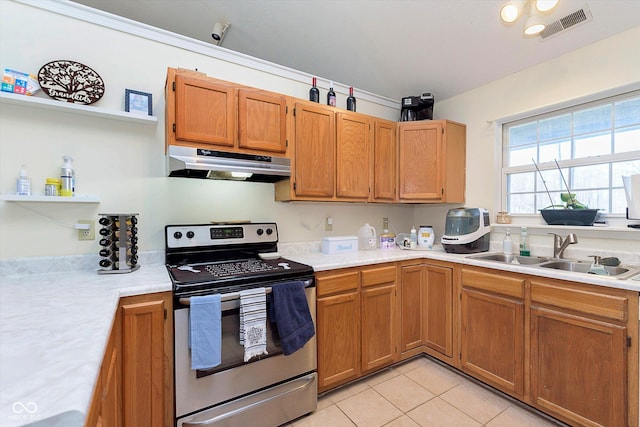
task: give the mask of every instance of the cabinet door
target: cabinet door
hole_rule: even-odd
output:
[[[296,103],[295,110],[295,173],[294,190],[297,197],[330,198],[334,196],[335,188],[335,115],[332,109],[318,105],[312,105],[308,103]]]
[[[359,292],[352,292],[317,299],[317,329],[318,361],[318,386],[320,392],[327,389],[358,377],[360,373],[359,367],[360,351],[360,307]]]
[[[402,267],[401,275],[400,294],[401,301],[400,306],[400,351],[403,352],[419,347],[423,344],[423,313],[422,309],[423,293],[423,269],[422,265],[409,266]]]
[[[438,266],[428,265],[424,267],[424,279],[425,287],[423,293],[424,298],[423,305],[424,327],[424,342],[426,346],[449,357],[453,357],[453,325],[452,321],[453,299],[453,290],[452,269]]]
[[[625,426],[627,417],[627,395],[626,391],[627,363],[626,328],[613,324],[543,308],[531,307],[531,393],[534,404],[553,415],[559,416],[574,425],[593,426]]]
[[[110,344],[108,344],[102,371],[103,386],[103,393],[101,409],[101,417],[104,425],[116,427],[122,425],[122,415],[121,398],[122,390],[121,381],[122,377],[121,368],[121,364],[120,343],[110,340]]]
[[[361,366],[363,373],[381,368],[394,362],[396,358],[396,305],[396,266],[384,266],[375,268],[362,269],[361,296],[361,326],[362,330],[361,337]]]
[[[402,123],[398,125],[399,133],[399,196],[400,200],[413,201],[423,200],[430,201],[441,201],[444,192],[442,178],[442,136],[443,128],[440,123],[417,123]]]
[[[522,396],[524,392],[524,306],[523,301],[470,289],[462,288],[462,335],[461,346],[462,366],[464,370],[498,388],[515,395]]]
[[[241,89],[238,92],[238,135],[239,147],[249,149],[282,153],[286,153],[286,97],[260,91]]]
[[[173,426],[171,391],[172,387],[172,365],[167,358],[171,351],[171,325],[165,319],[170,307],[170,296],[146,295],[138,297],[131,297],[123,299],[121,306],[122,321],[123,379],[123,426],[140,427]]]
[[[338,198],[360,199],[365,200],[369,198],[370,178],[370,140],[371,136],[369,120],[365,116],[354,113],[337,113],[336,162],[337,183],[336,194]]]
[[[203,79],[177,74],[175,80],[175,140],[196,142],[216,146],[233,147],[235,143],[235,106],[234,91],[232,87],[219,84]]]
[[[394,202],[396,193],[396,134],[396,123],[388,121],[376,120],[374,126],[373,161],[373,201]]]

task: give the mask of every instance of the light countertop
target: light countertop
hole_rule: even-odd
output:
[[[98,275],[93,268],[51,273],[43,272],[43,268],[25,268],[26,264],[19,262],[17,269],[1,268],[0,285],[0,425],[7,427],[20,426],[69,412],[79,427],[78,413],[86,415],[101,363],[119,297],[158,292],[171,291],[172,287],[165,267],[156,256],[155,263],[142,265],[138,271],[128,274]],[[429,251],[392,249],[363,251],[347,254],[325,255],[311,244],[282,244],[279,251],[287,258],[313,266],[318,271],[424,258],[492,268],[501,270],[580,282],[640,292],[640,281],[615,279],[606,277],[474,260],[462,255],[445,253],[440,247]],[[95,260],[91,259],[88,265],[95,265]]]

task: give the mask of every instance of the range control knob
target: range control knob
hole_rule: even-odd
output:
[[[266,228],[268,229],[266,231],[267,235],[271,235],[273,232],[274,231],[270,228]]]
[[[192,231],[188,231],[186,234],[186,237],[190,239],[192,239],[195,235],[196,234]]]
[[[178,231],[174,232],[173,237],[176,239],[178,239],[182,238],[182,233]]]
[[[258,236],[262,236],[264,232],[264,230],[260,228],[256,230],[258,231],[257,232]]]

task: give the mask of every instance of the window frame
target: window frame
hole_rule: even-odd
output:
[[[497,211],[507,211],[507,175],[519,172],[530,172],[533,167],[536,177],[538,173],[533,165],[524,165],[507,167],[504,163],[509,151],[506,141],[505,134],[506,130],[505,126],[520,123],[547,118],[577,111],[592,104],[594,106],[600,103],[606,104],[607,99],[630,96],[634,97],[640,95],[640,81],[632,84],[619,87],[532,110],[492,121],[495,126],[496,152],[496,161],[500,168],[499,178],[495,180],[497,192],[493,203]],[[609,154],[558,161],[562,169],[578,166],[584,166],[598,164],[608,164],[615,162],[640,159],[640,150],[621,153]],[[604,213],[600,216],[607,219],[626,219],[625,215],[620,213]],[[512,213],[511,215],[524,218],[541,218],[540,214],[536,212],[530,213]],[[557,169],[555,163],[548,162],[543,164],[538,164],[541,170]]]

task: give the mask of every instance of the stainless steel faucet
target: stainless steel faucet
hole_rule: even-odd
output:
[[[547,233],[554,236],[554,253],[553,258],[563,258],[564,251],[570,244],[574,244],[578,243],[578,239],[575,233],[571,233],[567,235],[564,239],[559,235],[554,233]]]

